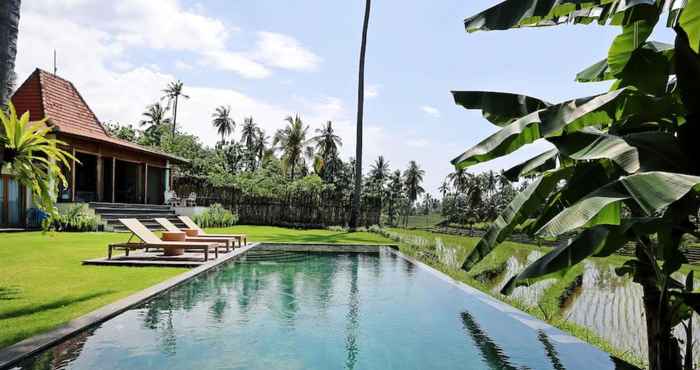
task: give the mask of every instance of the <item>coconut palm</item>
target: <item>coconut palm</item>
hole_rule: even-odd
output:
[[[461,168],[457,168],[454,172],[450,173],[447,178],[451,183],[456,192],[466,192],[469,187],[470,180],[471,176],[466,170]]]
[[[444,181],[443,181],[438,189],[440,192],[443,198],[445,198],[447,194],[448,192],[449,194],[450,188],[449,184],[446,180]]]
[[[170,107],[171,105],[173,110],[172,129],[172,134],[174,137],[176,130],[177,122],[178,104],[180,98],[189,99],[189,96],[183,93],[184,84],[179,80],[168,83],[170,84],[162,91],[165,95],[161,99],[167,99]]]
[[[167,113],[170,107],[162,106],[158,101],[157,103],[147,106],[146,110],[141,115],[145,118],[140,121],[139,125],[142,127],[147,126],[147,130],[148,130],[154,127],[159,127],[164,125],[168,125],[172,122],[170,118],[167,118]]]
[[[234,130],[235,126],[235,122],[231,116],[231,110],[230,106],[218,106],[212,116],[212,125],[217,128],[218,135],[221,135],[222,141],[221,139],[222,146],[226,141],[226,137],[232,134]]]
[[[386,180],[388,176],[390,171],[389,162],[385,160],[381,154],[375,161],[374,163],[370,165],[370,171],[369,176],[378,182],[383,185]]]
[[[356,137],[355,186],[353,198],[351,215],[349,225],[351,230],[355,230],[358,222],[360,209],[360,199],[362,180],[362,150],[363,128],[364,94],[364,75],[368,27],[371,7],[371,0],[366,0],[360,54],[358,84],[358,99]]]
[[[69,160],[75,159],[72,155],[60,148],[66,144],[50,137],[52,128],[46,125],[47,118],[37,122],[30,122],[29,112],[24,113],[21,117],[18,117],[14,107],[10,101],[8,115],[0,108],[0,120],[2,124],[0,128],[0,167],[6,166],[17,182],[32,189],[34,203],[52,216],[56,215],[55,201],[58,185],[67,187],[67,182],[61,168],[70,168]]]
[[[17,42],[21,0],[4,0],[0,2],[0,36],[0,67],[0,106],[3,108],[11,93],[14,79],[14,69],[17,50]]]
[[[421,185],[423,178],[426,172],[420,168],[416,162],[412,160],[403,175],[405,189],[408,200],[407,208],[411,207],[417,199],[420,194],[424,193],[424,190]],[[404,215],[407,216],[408,212]]]
[[[342,146],[342,139],[334,131],[331,121],[328,121],[322,128],[314,130],[317,135],[310,139],[310,142],[315,143],[318,156],[316,159],[317,172],[323,177],[324,173],[328,164],[329,164],[338,157],[338,151],[340,146]]]
[[[308,126],[306,126],[298,115],[294,117],[289,116],[285,120],[289,123],[286,127],[277,131],[273,140],[273,145],[282,152],[282,164],[286,172],[288,171],[291,179],[294,179],[299,162],[303,159],[304,152],[307,145]]]
[[[396,218],[398,211],[399,205],[403,195],[404,184],[403,184],[401,171],[396,169],[393,173],[389,174],[388,178],[387,195],[387,214],[389,221],[389,225],[396,225]]]
[[[267,151],[267,145],[270,138],[266,135],[264,130],[258,127],[256,130],[254,138],[254,143],[253,152],[254,152],[259,164],[262,165]]]
[[[253,118],[254,117],[249,117],[244,119],[244,123],[241,127],[241,141],[245,146],[248,150],[253,151],[255,144],[258,127]]]

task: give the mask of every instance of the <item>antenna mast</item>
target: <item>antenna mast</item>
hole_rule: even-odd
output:
[[[53,55],[53,71],[54,77],[57,73],[57,56],[56,51],[54,48]]]

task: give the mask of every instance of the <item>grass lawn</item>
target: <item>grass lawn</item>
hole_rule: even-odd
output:
[[[106,256],[106,246],[110,243],[127,241],[127,234],[106,233],[52,233],[31,232],[2,234],[0,238],[0,342],[0,348],[28,337],[54,328],[84,314],[181,273],[186,270],[175,268],[165,268],[86,266],[81,265],[81,260]],[[312,243],[316,242],[337,243],[383,243],[391,242],[375,234],[336,232],[325,230],[296,230],[273,227],[253,226],[238,226],[227,229],[212,229],[211,232],[226,232],[247,233],[250,241],[288,242]]]

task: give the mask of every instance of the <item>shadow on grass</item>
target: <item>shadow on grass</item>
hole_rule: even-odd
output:
[[[75,297],[63,298],[45,304],[25,307],[20,308],[2,313],[0,313],[0,320],[15,318],[23,316],[60,308],[65,306],[90,300],[102,296],[116,292],[113,290],[106,290],[103,291],[87,294]]]
[[[20,289],[16,287],[0,287],[0,301],[7,300],[13,300],[18,298],[18,295],[20,291]]]

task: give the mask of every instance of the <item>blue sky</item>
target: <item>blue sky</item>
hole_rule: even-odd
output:
[[[344,158],[354,154],[357,65],[364,1],[281,0],[166,0],[105,2],[96,0],[35,0],[23,2],[18,63],[19,80],[23,80],[36,66],[51,70],[53,48],[59,51],[59,75],[73,81],[102,121],[137,123],[145,106],[157,100],[164,85],[175,77],[182,80],[192,98],[181,105],[180,122],[187,131],[198,134],[206,144],[213,144],[217,136],[210,123],[210,114],[218,104],[230,105],[238,122],[250,114],[272,135],[287,115],[298,113],[314,129],[329,119],[335,123],[344,140]],[[465,34],[462,19],[498,2],[494,0],[455,1],[374,0],[370,25],[366,71],[367,95],[365,113],[365,165],[383,153],[394,168],[404,169],[409,160],[417,160],[426,171],[426,189],[434,193],[442,180],[452,169],[448,161],[496,130],[476,112],[469,112],[453,104],[450,90],[490,90],[520,92],[552,101],[593,94],[608,89],[606,84],[575,84],[574,74],[605,56],[611,39],[620,31],[616,27],[576,26]],[[505,168],[547,148],[545,143],[537,144],[491,164],[474,167],[474,171]],[[672,42],[671,33],[663,29],[655,39]]]

